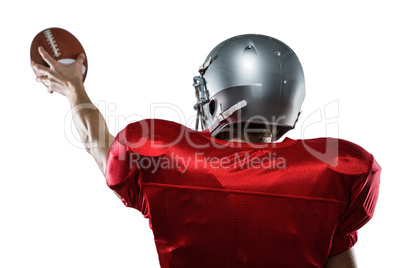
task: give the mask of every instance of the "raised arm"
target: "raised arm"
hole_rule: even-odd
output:
[[[75,62],[67,65],[58,62],[49,55],[43,48],[39,47],[39,52],[45,61],[49,64],[49,68],[35,63],[31,63],[32,67],[38,72],[43,74],[43,76],[37,77],[37,81],[46,85],[49,93],[56,92],[68,98],[72,111],[73,117],[73,121],[76,127],[80,137],[88,153],[92,155],[103,174],[105,174],[106,160],[111,144],[114,140],[114,136],[110,134],[106,123],[103,116],[90,100],[86,92],[82,81],[83,76],[81,70],[85,57],[83,54],[79,55]]]

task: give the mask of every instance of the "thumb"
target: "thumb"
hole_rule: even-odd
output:
[[[81,64],[83,64],[85,60],[85,55],[86,54],[82,53],[77,57],[76,61],[80,63]]]

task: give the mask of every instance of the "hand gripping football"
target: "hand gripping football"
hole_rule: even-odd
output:
[[[55,59],[59,62],[65,64],[69,64],[75,61],[78,56],[83,52],[85,55],[85,60],[82,67],[83,80],[84,82],[87,74],[88,67],[88,63],[87,58],[83,47],[79,41],[74,35],[67,31],[63,29],[59,28],[48,28],[38,33],[32,41],[30,54],[31,60],[37,63],[48,67],[48,65],[41,56],[38,51],[38,47],[41,46]],[[37,76],[41,76],[41,74],[34,70]]]

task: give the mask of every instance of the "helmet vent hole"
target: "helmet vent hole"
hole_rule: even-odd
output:
[[[213,116],[215,112],[216,108],[215,100],[211,100],[209,103],[209,111],[211,116]]]
[[[246,50],[252,49],[254,47],[252,45],[248,45],[245,49]]]

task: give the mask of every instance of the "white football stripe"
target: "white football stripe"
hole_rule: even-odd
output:
[[[61,59],[57,61],[63,64],[70,64],[76,61],[74,60],[76,59],[70,59],[66,58],[68,59]],[[84,74],[86,70],[86,68],[83,64],[82,66],[82,74]]]

